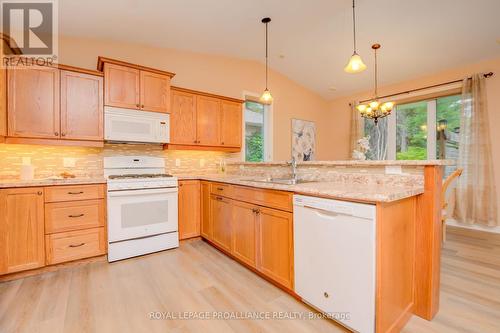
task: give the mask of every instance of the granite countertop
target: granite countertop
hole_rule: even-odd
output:
[[[69,178],[65,179],[61,178],[55,178],[35,179],[31,180],[9,179],[0,179],[0,188],[11,188],[28,187],[43,186],[66,185],[70,185],[93,184],[101,184],[106,183],[106,179],[103,177],[91,177],[87,178]]]
[[[423,186],[394,186],[372,185],[335,182],[323,181],[311,182],[293,185],[288,185],[258,181],[252,181],[252,179],[257,179],[257,176],[223,175],[176,175],[179,180],[205,180],[260,188],[280,190],[293,192],[299,194],[338,199],[343,199],[353,201],[374,202],[390,202],[399,200],[421,194],[424,192]]]
[[[310,161],[298,162],[299,166],[375,166],[426,166],[430,165],[443,166],[457,165],[455,160],[339,160],[337,161]],[[265,162],[251,162],[235,161],[229,162],[228,160],[227,165],[237,165],[260,166],[284,166],[289,165],[287,161]]]

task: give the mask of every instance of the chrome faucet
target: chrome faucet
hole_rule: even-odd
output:
[[[288,163],[291,167],[291,171],[292,177],[293,180],[297,180],[297,162],[295,158],[296,157],[292,157],[291,161]]]

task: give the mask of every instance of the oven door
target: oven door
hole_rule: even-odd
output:
[[[125,240],[138,238],[178,231],[178,188],[161,188],[159,189],[129,190],[108,191],[108,239],[110,243]]]

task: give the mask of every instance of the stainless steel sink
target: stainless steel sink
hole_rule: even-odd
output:
[[[260,182],[271,183],[287,185],[294,185],[298,184],[314,182],[314,181],[289,178],[261,178],[259,179],[248,179],[249,181]]]

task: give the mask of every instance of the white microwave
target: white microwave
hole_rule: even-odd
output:
[[[155,143],[169,143],[169,114],[134,110],[114,107],[106,106],[104,110],[105,117],[104,136],[106,141],[115,142]]]

